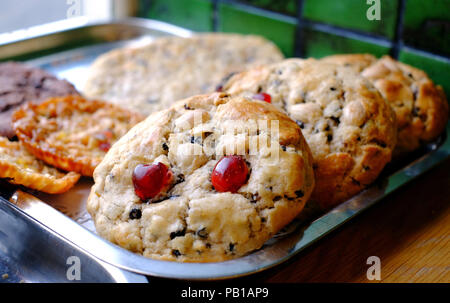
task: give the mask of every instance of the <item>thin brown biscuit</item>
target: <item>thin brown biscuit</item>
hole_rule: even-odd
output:
[[[47,165],[42,161],[37,159],[19,142],[12,142],[5,138],[0,136],[0,178],[6,178],[7,181],[13,184],[23,185],[29,188],[52,194],[61,193],[65,192],[75,185],[81,175],[73,172],[62,172],[55,168]]]
[[[93,171],[112,144],[128,131],[134,125],[143,119],[141,115],[124,109],[106,102],[95,100],[87,100],[78,96],[68,96],[59,98],[51,98],[40,104],[27,103],[13,113],[13,126],[20,141],[38,158],[51,165],[67,171],[74,171],[86,176],[92,176]]]
[[[0,136],[5,136],[11,138],[15,136],[11,121],[11,117],[15,109],[24,103],[28,101],[39,103],[51,97],[70,95],[77,95],[78,93],[74,86],[65,80],[59,79],[45,71],[40,69],[31,67],[21,63],[13,62],[0,63]]]

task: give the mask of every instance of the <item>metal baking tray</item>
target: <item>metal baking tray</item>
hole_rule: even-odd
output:
[[[404,159],[389,164],[375,183],[356,196],[324,214],[318,214],[308,221],[297,219],[272,238],[260,249],[240,258],[224,262],[210,263],[182,263],[154,260],[130,252],[99,237],[96,233],[91,219],[85,208],[86,200],[93,182],[91,178],[82,178],[75,187],[66,193],[58,195],[50,195],[32,191],[22,188],[0,186],[0,192],[12,203],[0,201],[1,208],[11,208],[10,212],[16,214],[20,221],[32,221],[41,228],[71,245],[77,250],[102,261],[128,271],[144,275],[178,279],[199,280],[211,280],[238,277],[262,271],[275,266],[291,258],[307,247],[374,204],[390,193],[446,159],[450,156],[450,140],[446,135],[450,130],[450,122],[445,133],[439,139]],[[134,18],[110,23],[67,25],[64,31],[49,32],[18,41],[10,41],[0,46],[0,60],[13,57],[25,60],[30,64],[44,69],[70,81],[79,89],[83,87],[86,70],[96,57],[100,54],[117,47],[137,45],[148,42],[159,36],[165,35],[190,36],[192,32],[175,26],[152,20]],[[73,45],[84,45],[73,49]]]
[[[71,282],[94,283],[128,282],[133,283],[148,283],[146,277],[118,268],[93,257],[60,236],[4,199],[0,198],[0,254],[0,282],[23,282],[28,283],[41,282]],[[72,271],[71,267],[76,261],[79,266],[79,275]],[[72,258],[78,258],[75,262]],[[22,193],[24,198],[26,193]]]

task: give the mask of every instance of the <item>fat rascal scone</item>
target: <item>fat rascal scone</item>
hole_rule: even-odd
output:
[[[129,108],[144,114],[167,108],[175,101],[198,94],[214,92],[217,84],[224,78],[232,73],[241,71],[248,67],[260,64],[276,62],[282,60],[283,56],[279,49],[271,42],[259,36],[231,34],[213,34],[199,34],[190,38],[176,37],[167,37],[159,38],[146,46],[135,48],[126,48],[114,50],[99,57],[92,65],[84,90],[85,96],[103,99]]]
[[[154,113],[133,128],[112,147],[94,173],[95,184],[92,188],[87,205],[99,235],[125,248],[150,258],[186,262],[211,262],[237,258],[257,249],[300,213],[314,186],[314,180],[311,153],[297,124],[270,104],[241,97],[233,97],[220,93],[208,95],[199,95],[178,102],[167,110]]]
[[[279,63],[251,69],[231,77],[222,88],[230,94],[241,95],[270,102],[286,112],[298,123],[312,151],[314,162],[316,185],[311,199],[323,209],[327,209],[353,196],[375,180],[386,164],[390,161],[396,138],[395,114],[374,86],[366,79],[353,70],[339,65],[322,62],[312,59],[288,59]]]
[[[394,154],[401,154],[412,151],[420,147],[424,143],[429,142],[435,139],[444,131],[448,117],[448,104],[445,95],[441,86],[435,86],[424,71],[418,69],[406,64],[397,61],[388,56],[377,59],[374,56],[366,54],[355,54],[351,55],[336,55],[327,57],[321,60],[331,62],[343,65],[356,70],[362,75],[371,81],[386,99],[395,111],[397,119],[398,135],[398,141]]]

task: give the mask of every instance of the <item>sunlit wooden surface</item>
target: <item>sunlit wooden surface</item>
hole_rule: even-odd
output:
[[[261,281],[272,282],[450,282],[450,159],[394,193],[356,218],[303,252],[291,262],[255,278]],[[366,274],[369,267],[366,263],[368,256],[378,256],[381,260],[381,281],[368,281]]]

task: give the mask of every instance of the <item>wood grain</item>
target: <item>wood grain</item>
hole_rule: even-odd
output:
[[[450,282],[450,159],[440,165],[389,196],[356,218],[303,252],[291,262],[275,269],[258,278],[258,280],[269,282]],[[381,260],[381,281],[369,281],[365,275],[369,267],[366,263],[368,256],[378,256]]]

